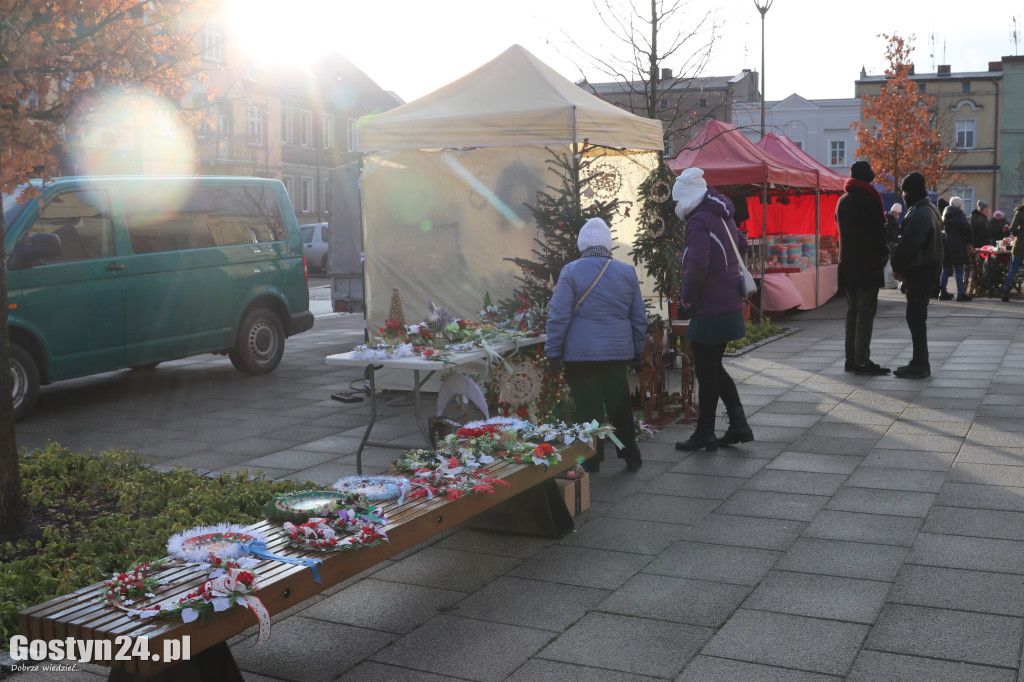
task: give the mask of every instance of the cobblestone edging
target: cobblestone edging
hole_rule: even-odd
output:
[[[774,341],[796,333],[800,331],[800,329],[783,328],[782,333],[766,338],[735,351],[725,353],[725,357],[737,357]]]

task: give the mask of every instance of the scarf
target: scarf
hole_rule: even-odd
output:
[[[600,257],[611,258],[612,256],[611,252],[603,246],[593,246],[588,248],[581,253],[581,257]]]
[[[852,190],[857,190],[865,192],[873,196],[877,201],[881,217],[882,225],[887,223],[883,201],[878,191],[872,183],[852,178],[845,180],[844,191],[849,192]]]

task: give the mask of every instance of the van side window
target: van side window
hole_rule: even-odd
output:
[[[27,242],[34,234],[53,233],[61,238],[61,254],[41,262],[48,264],[83,261],[115,256],[114,236],[110,217],[108,195],[103,191],[76,191],[60,193],[49,201],[23,238]]]
[[[164,202],[154,198],[152,191],[134,189],[124,195],[125,219],[133,250],[137,254],[267,242],[283,240],[285,231],[282,217],[271,189],[262,187],[210,187],[190,186],[191,193],[186,196],[169,196]]]

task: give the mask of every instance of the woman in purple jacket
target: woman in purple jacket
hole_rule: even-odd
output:
[[[706,185],[701,168],[683,170],[673,186],[673,197],[677,203],[674,211],[686,224],[686,237],[682,260],[682,275],[680,293],[680,308],[690,319],[687,336],[692,345],[698,389],[699,413],[696,430],[688,440],[676,443],[676,449],[688,451],[700,450],[715,451],[717,446],[753,441],[753,433],[747,422],[735,383],[724,369],[723,360],[726,344],[745,335],[740,265],[733,247],[734,242],[742,256],[747,250],[747,241],[733,221],[734,207],[729,199]],[[730,425],[723,437],[716,440],[714,428],[719,397],[725,405]]]

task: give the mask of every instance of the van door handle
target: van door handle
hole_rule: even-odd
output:
[[[115,264],[111,264],[105,267],[105,271],[112,272],[121,271],[125,269],[124,265]]]

